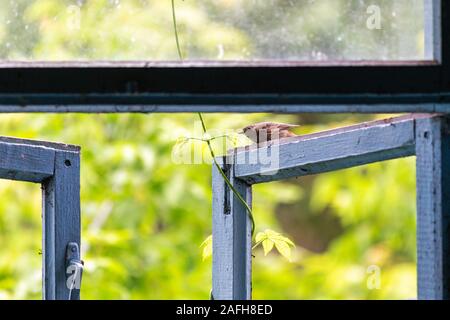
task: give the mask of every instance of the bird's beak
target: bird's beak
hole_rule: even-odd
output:
[[[239,130],[238,129],[237,134],[244,134],[244,133],[243,129]]]

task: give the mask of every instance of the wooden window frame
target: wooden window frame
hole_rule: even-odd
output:
[[[5,179],[38,183],[42,185],[42,210],[43,254],[42,291],[43,299],[50,300],[66,300],[70,297],[73,301],[79,299],[80,293],[79,288],[74,287],[71,292],[67,285],[67,259],[66,252],[68,244],[80,248],[80,148],[76,146],[61,144],[4,137],[0,137],[0,179]]]
[[[108,62],[0,62],[0,112],[213,112],[410,112],[448,112],[450,99],[450,2],[440,0],[425,0],[425,56],[427,60],[421,61],[352,61],[322,62],[280,61],[240,62],[156,62],[152,61]]]
[[[450,119],[440,115],[424,115],[418,114],[372,122],[289,139],[278,146],[279,156],[279,166],[276,174],[269,174],[274,168],[266,169],[267,164],[249,163],[248,159],[258,159],[257,154],[268,154],[273,146],[249,149],[239,149],[226,158],[218,158],[233,185],[247,202],[251,206],[252,185],[256,184],[331,171],[408,156],[416,155],[417,195],[417,261],[418,299],[450,299],[450,165]],[[251,281],[252,247],[251,224],[246,209],[228,188],[218,170],[213,165],[213,295],[215,299],[251,299]]]
[[[425,38],[426,61],[349,61],[327,62],[272,61],[250,62],[156,62],[149,61],[125,62],[34,62],[0,61],[0,112],[80,112],[84,113],[159,112],[266,112],[290,113],[311,112],[355,112],[366,113],[409,112],[450,112],[450,0],[425,0]],[[346,153],[345,149],[323,148],[324,154],[306,155],[310,162],[297,162],[281,168],[279,178],[316,173],[411,155],[417,155],[418,251],[418,296],[422,299],[449,299],[448,237],[450,186],[450,151],[444,148],[450,141],[447,120],[444,116],[424,116],[420,115],[387,122],[372,123],[303,137],[294,143],[297,147],[311,143],[334,143],[337,136],[346,138],[345,143],[355,153]],[[66,299],[70,296],[66,284],[66,247],[71,243],[80,244],[79,147],[69,146],[0,137],[0,149],[5,148],[10,158],[0,159],[0,178],[37,182],[43,184],[43,260],[43,299]],[[214,167],[213,172],[213,294],[216,299],[251,299],[251,227],[244,209],[227,189],[221,177]],[[232,182],[247,201],[251,204],[251,184],[268,181],[268,175],[260,175],[257,167],[223,164]],[[280,145],[283,154],[295,150],[294,144]],[[371,140],[375,144],[359,143],[355,137]],[[71,298],[80,298],[77,289]],[[67,167],[66,160],[72,165]]]

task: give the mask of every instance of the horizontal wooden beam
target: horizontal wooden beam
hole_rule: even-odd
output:
[[[365,123],[359,125],[346,127],[309,135],[302,136],[283,140],[277,144],[256,148],[236,149],[233,158],[236,177],[245,181],[250,184],[260,183],[337,170],[395,158],[410,156],[415,154],[415,119],[434,116],[417,114]]]
[[[13,144],[0,141],[0,179],[7,179],[34,182],[41,182],[45,179],[53,175],[54,167],[55,151],[49,148],[40,146],[36,146]]]
[[[144,94],[124,94],[120,95],[108,94],[86,94],[82,95],[74,94],[0,94],[0,113],[38,113],[42,112],[51,113],[185,113],[189,112],[254,113],[348,113],[356,112],[363,113],[388,113],[425,112],[429,113],[442,112],[450,112],[450,93],[426,94],[411,93],[407,94],[323,94],[319,95],[307,94],[189,94],[162,93]]]
[[[46,180],[43,184],[43,298],[46,300],[68,300],[69,298],[73,300],[79,300],[80,296],[80,287],[75,287],[70,290],[67,285],[67,281],[68,271],[66,263],[66,248],[69,243],[77,243],[80,248],[80,155],[78,152],[55,150],[54,167],[54,173],[52,177]]]
[[[25,139],[19,138],[14,137],[0,136],[0,142],[23,145],[34,146],[39,146],[46,147],[60,151],[64,151],[75,152],[79,153],[81,149],[81,147],[80,146],[62,143],[46,141],[38,140]]]
[[[190,104],[186,105],[178,104],[151,104],[151,101],[147,104],[124,105],[120,104],[90,104],[86,105],[78,104],[56,104],[20,105],[8,104],[10,105],[0,105],[0,113],[85,113],[140,113],[144,114],[153,113],[192,113],[196,112],[211,113],[274,113],[287,114],[310,113],[365,113],[369,114],[398,113],[450,113],[450,103],[402,103],[396,104],[392,103],[374,104],[373,103],[341,104],[337,103],[333,104],[314,103],[289,105],[262,104],[246,105],[236,105],[216,104],[212,103],[208,105]]]

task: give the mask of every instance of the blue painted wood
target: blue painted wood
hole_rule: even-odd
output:
[[[268,146],[249,150],[239,149],[234,153],[235,163],[235,173],[237,177],[246,181],[251,184],[273,181],[337,170],[385,160],[413,155],[415,141],[414,120],[425,115],[408,116],[396,118],[336,129],[316,134],[286,139],[279,143],[275,143]]]
[[[45,141],[37,140],[26,139],[11,137],[0,136],[0,142],[2,142],[12,144],[31,146],[37,147],[37,146],[50,148],[50,149],[70,151],[76,152],[80,152],[80,148],[79,146],[61,143]]]
[[[418,299],[450,299],[450,293],[450,240],[449,236],[450,226],[450,131],[448,119],[441,117],[434,117],[427,119],[418,120],[416,128],[416,150],[417,160],[416,164],[417,186],[417,247]]]
[[[56,240],[55,217],[55,208],[54,185],[54,179],[50,179],[42,185],[42,231],[42,275],[42,298],[45,300],[56,300],[56,275],[55,250]]]
[[[291,105],[285,105],[281,104],[277,105],[266,104],[262,105],[257,104],[247,105],[229,105],[222,103],[217,104],[201,105],[196,104],[190,105],[179,105],[175,104],[165,105],[88,105],[42,105],[16,106],[12,105],[0,106],[0,113],[108,113],[190,113],[194,112],[213,113],[278,113],[285,114],[308,113],[406,113],[450,113],[450,104],[445,103],[439,104],[434,103],[382,104],[357,104],[353,105],[345,104],[312,104],[314,103]]]
[[[450,112],[450,93],[442,93],[440,94],[398,94],[392,95],[358,94],[325,95],[265,94],[252,95],[236,94],[197,95],[187,94],[160,94],[122,95],[118,97],[111,95],[97,95],[93,94],[80,96],[67,94],[41,95],[34,95],[23,97],[19,95],[0,95],[0,113],[46,112],[51,113],[165,113],[206,112],[253,113],[257,112],[278,113],[349,113],[353,112],[366,113],[443,112]],[[116,102],[112,103],[108,102],[117,98]]]
[[[54,174],[51,178],[47,179],[43,185],[43,231],[44,235],[43,240],[43,295],[44,299],[50,299],[67,300],[69,297],[69,288],[67,285],[66,262],[66,245],[71,242],[77,243],[80,247],[80,182],[79,172],[80,168],[79,153],[65,150],[57,150],[54,163],[55,167]],[[79,290],[72,291],[72,299],[79,299]]]
[[[229,105],[225,104],[195,105],[107,105],[62,105],[10,106],[0,106],[0,113],[108,113],[189,113],[193,112],[214,113],[278,113],[285,114],[308,113],[411,113],[437,113],[450,113],[450,104],[446,103],[439,104],[435,103],[385,104],[358,104],[354,105],[344,104],[311,104],[285,105],[273,105],[267,104],[261,105],[257,104],[249,105]]]
[[[80,207],[79,184],[80,148],[76,146],[8,137],[0,137],[0,178],[41,183],[43,188],[43,299],[68,299],[68,290],[66,285],[65,248],[69,242],[80,243]],[[75,299],[79,297],[79,291],[75,290],[72,294]]]
[[[12,143],[4,139],[0,138],[0,178],[5,179],[34,182],[39,182],[53,175],[55,154],[54,150],[44,147],[21,144],[16,142]]]
[[[213,167],[213,282],[213,298],[219,300],[238,300],[251,298],[251,223],[245,208],[233,193],[226,185],[224,180],[214,165]],[[233,173],[233,167],[229,167],[224,166],[229,178],[233,185],[251,207],[251,187],[241,180],[234,178]]]
[[[228,300],[233,299],[233,271],[234,267],[233,260],[233,218],[230,214],[228,201],[226,191],[225,182],[217,169],[213,164],[212,177],[212,192],[213,198],[212,203],[213,223],[212,227],[213,237],[213,247],[212,292],[214,299],[223,300]],[[223,169],[228,175],[228,171],[223,167]],[[217,158],[220,163],[222,158]]]

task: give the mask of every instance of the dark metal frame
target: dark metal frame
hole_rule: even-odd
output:
[[[450,93],[450,2],[441,0],[426,0],[426,61],[393,61],[327,62],[321,63],[272,61],[250,62],[72,62],[0,62],[0,111],[7,112],[189,112],[197,111],[209,112],[354,112],[449,111]]]
[[[70,291],[67,282],[68,277],[66,273],[68,260],[66,254],[67,245],[80,247],[80,148],[76,146],[4,137],[0,137],[0,179],[6,179],[38,183],[42,184],[43,234],[43,299],[59,299],[68,300],[70,295],[71,300],[79,299],[79,288],[75,287]]]

